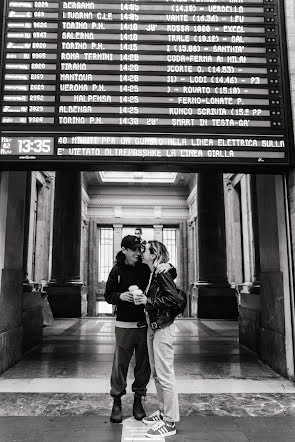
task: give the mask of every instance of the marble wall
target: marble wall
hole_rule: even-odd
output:
[[[289,71],[291,94],[292,105],[293,111],[293,122],[295,123],[295,4],[293,0],[285,0],[286,10],[287,43],[288,45]],[[293,251],[295,251],[295,168],[289,174],[289,180],[288,180],[290,196],[289,195],[290,211],[291,222],[292,236],[292,243]],[[295,127],[295,124],[292,126]]]
[[[22,313],[23,301],[22,297],[23,263],[24,225],[25,209],[26,185],[27,172],[2,172],[0,186],[0,242],[1,246],[0,253],[0,310],[1,314],[0,319],[0,373],[16,363],[22,357]]]
[[[292,340],[293,336],[290,305],[292,300],[290,288],[288,250],[288,236],[287,232],[284,181],[283,176],[257,175],[252,177],[244,175],[227,175],[225,201],[228,222],[232,219],[231,226],[227,233],[228,247],[228,253],[236,254],[236,261],[229,259],[231,266],[229,273],[232,283],[238,287],[239,295],[239,337],[240,343],[257,352],[261,359],[277,371],[290,378],[294,377],[294,369]],[[241,235],[243,247],[237,246],[237,235],[236,228]],[[236,215],[239,211],[240,227],[235,223]],[[239,198],[234,198],[232,193],[239,189]],[[257,196],[254,203],[253,195],[254,189]],[[237,265],[240,267],[236,275]],[[260,258],[257,262],[256,255]]]
[[[288,45],[289,71],[290,82],[291,92],[291,97],[293,113],[293,122],[295,123],[295,2],[292,0],[285,0],[286,10],[287,43]],[[289,199],[289,207],[291,227],[292,241],[293,255],[295,251],[295,169],[293,168],[288,175]],[[295,266],[293,262],[294,268],[295,270]],[[295,127],[295,124],[292,126]]]
[[[291,95],[291,99],[293,115],[293,130],[295,133],[295,73],[295,4],[294,0],[285,0],[286,16],[287,42],[288,50],[289,72]],[[295,311],[294,292],[294,283],[295,261],[293,258],[293,275],[290,276],[293,280],[290,284],[291,290],[289,299],[286,300],[285,311],[287,334],[286,333],[287,339],[286,345],[288,366],[293,365],[293,377],[294,375],[294,360],[295,334],[294,327],[291,325],[294,320]],[[286,176],[287,186],[289,194],[285,201],[288,213],[286,221],[290,230],[290,249],[290,252],[294,258],[295,255],[295,168],[293,167]]]
[[[0,372],[5,370],[19,360],[26,351],[42,342],[43,322],[40,292],[32,291],[23,293],[22,283],[26,272],[30,281],[44,284],[50,279],[51,265],[51,256],[54,177],[54,172],[36,172],[2,172],[0,190],[0,269],[1,273],[0,282]]]

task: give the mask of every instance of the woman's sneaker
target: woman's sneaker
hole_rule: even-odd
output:
[[[161,420],[161,421],[157,422],[152,428],[147,431],[146,436],[146,437],[151,438],[159,439],[159,437],[165,437],[172,436],[176,434],[176,430],[175,423],[173,422],[167,422]]]
[[[163,415],[160,410],[158,410],[156,411],[147,417],[144,417],[141,421],[147,425],[154,425],[155,423],[163,420]]]

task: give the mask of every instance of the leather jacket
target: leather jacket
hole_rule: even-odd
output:
[[[146,312],[147,312],[152,329],[164,328],[173,323],[176,316],[175,311],[178,300],[177,289],[170,273],[161,273],[155,274],[154,271],[147,294]]]

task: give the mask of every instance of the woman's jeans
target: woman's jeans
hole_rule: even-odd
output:
[[[177,422],[180,420],[179,415],[179,411],[178,396],[175,389],[174,360],[174,350],[173,345],[175,330],[175,325],[174,323],[162,329],[152,330],[149,323],[148,326],[148,340],[147,338],[151,372],[155,381],[160,410],[164,415],[164,420],[170,422]]]

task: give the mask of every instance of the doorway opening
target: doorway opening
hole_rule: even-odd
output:
[[[67,192],[72,192],[72,187],[64,186],[61,193],[59,179],[68,182],[67,170],[56,174],[54,191],[50,174],[44,178],[45,172],[34,172],[31,186],[38,189],[38,200],[32,191],[31,216],[38,229],[29,229],[27,255],[35,253],[33,245],[39,244],[35,261],[38,265],[39,277],[43,287],[48,280],[48,298],[55,317],[114,318],[114,307],[105,302],[104,295],[106,281],[121,245],[122,238],[127,234],[134,233],[137,227],[142,227],[142,239],[156,239],[164,243],[169,248],[171,263],[177,268],[177,283],[188,295],[188,306],[180,320],[225,320],[236,321],[240,344],[259,354],[266,363],[287,376],[293,371],[293,339],[290,273],[284,181],[281,175],[256,175],[225,173],[192,173],[174,172],[166,177],[160,172],[157,181],[151,172],[134,174],[126,178],[122,172],[102,173],[89,171],[77,174],[77,195],[72,194],[72,198],[76,198],[76,204],[66,207],[69,212],[81,203],[81,211],[67,217],[72,222],[74,216],[75,223],[66,243],[63,235],[56,236],[52,230],[61,228],[56,217],[59,213],[53,210],[58,199],[60,207],[64,207]],[[56,250],[65,250],[72,266],[79,275],[73,274],[71,284],[58,285],[51,275],[67,275],[66,271],[71,270],[67,260],[62,260]],[[81,231],[79,248],[73,248],[71,254],[62,244],[70,245]],[[285,354],[284,358],[277,358],[274,349]],[[28,256],[27,263],[33,262],[32,257]],[[123,175],[121,182],[118,175]]]

